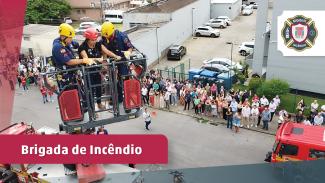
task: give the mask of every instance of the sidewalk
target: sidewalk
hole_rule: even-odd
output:
[[[194,111],[194,109],[191,109],[192,105],[190,106],[190,110],[184,110],[183,111],[184,107],[179,105],[175,106],[170,105],[170,109],[169,111],[175,113],[183,115],[190,116],[197,119],[199,122],[206,123],[212,125],[226,125],[227,123],[227,121],[221,118],[207,116],[200,114],[201,115],[196,115]],[[276,134],[278,123],[277,125],[278,116],[275,115],[273,118],[272,122],[269,123],[269,130],[267,131],[262,129],[263,124],[262,120],[260,126],[256,127],[249,127],[251,128],[244,127],[242,128],[249,130],[267,134],[271,135],[275,135]],[[153,109],[168,111],[165,107],[164,109],[160,108],[156,108],[150,107]]]

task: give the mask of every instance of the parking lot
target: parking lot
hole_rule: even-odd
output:
[[[191,37],[186,40],[183,44],[187,49],[187,54],[183,57],[181,61],[168,61],[166,57],[163,58],[158,65],[155,66],[155,68],[164,69],[167,67],[173,67],[183,62],[188,62],[190,59],[190,64],[191,68],[197,68],[201,67],[203,60],[212,58],[217,57],[231,58],[231,44],[227,44],[227,42],[233,42],[233,54],[232,52],[233,61],[238,62],[243,61],[246,57],[239,55],[239,47],[242,42],[254,41],[256,25],[256,20],[257,10],[254,10],[253,14],[249,16],[238,16],[236,19],[232,20],[232,25],[224,29],[219,29],[222,35],[218,38],[202,37]]]

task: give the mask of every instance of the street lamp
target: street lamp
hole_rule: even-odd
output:
[[[192,18],[191,16],[192,20],[192,36],[194,32],[194,30],[193,32],[194,28],[194,12],[195,8],[192,8]]]
[[[158,27],[155,27],[156,33],[156,44],[157,50],[158,64],[159,64],[160,57],[159,54],[159,47],[157,46],[159,46],[158,42],[159,44],[158,40],[159,42],[158,37]]]
[[[231,46],[231,52],[230,56],[231,64],[231,69],[233,67],[232,58],[233,60],[232,56],[233,58],[233,47],[234,43],[232,42],[226,42],[226,44],[230,44]],[[230,73],[232,69],[228,72],[228,77],[230,80],[230,88],[232,88],[232,77],[230,77]]]

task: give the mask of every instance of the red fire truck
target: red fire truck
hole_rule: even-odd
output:
[[[285,122],[287,123],[282,124],[278,130],[276,134],[276,138],[272,152],[269,152],[266,157],[265,161],[270,162],[278,162],[293,161],[310,160],[325,159],[325,127],[321,126],[312,126],[290,122]]]

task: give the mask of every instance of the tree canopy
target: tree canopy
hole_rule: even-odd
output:
[[[69,4],[66,0],[28,0],[27,2],[27,6],[25,18],[25,22],[32,23],[38,23],[44,20],[53,19],[61,19],[68,15],[70,12],[71,8]]]

